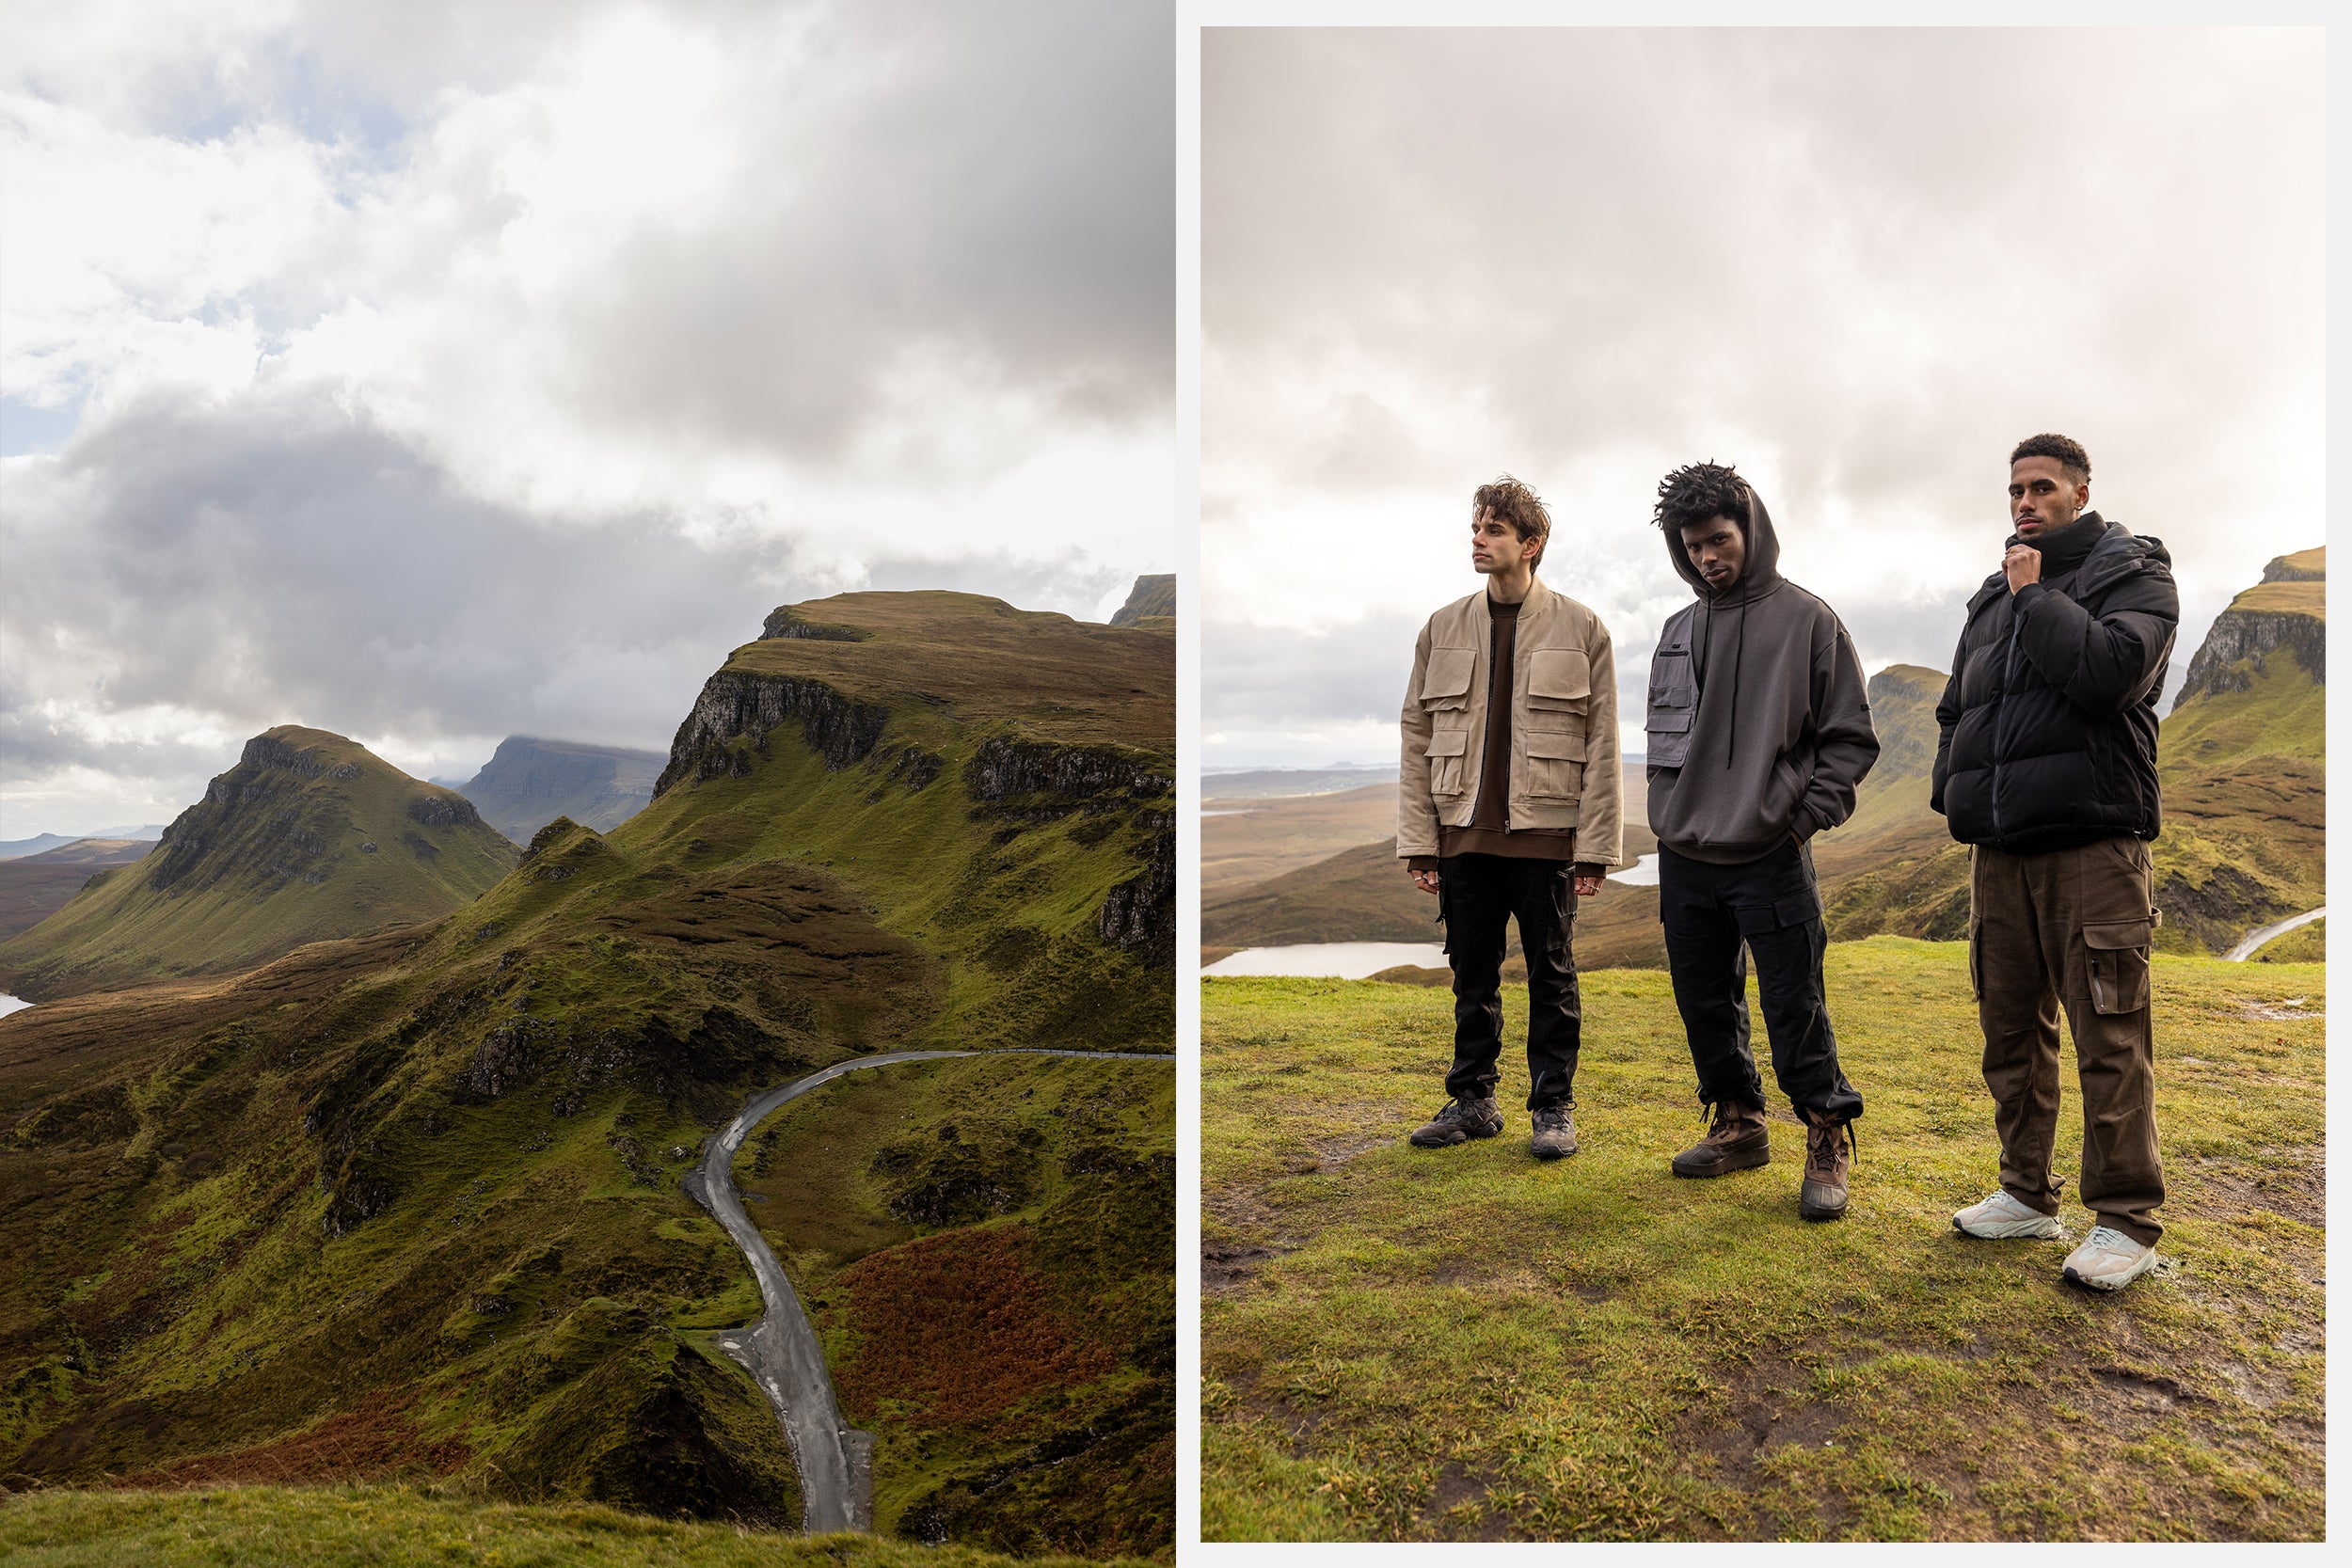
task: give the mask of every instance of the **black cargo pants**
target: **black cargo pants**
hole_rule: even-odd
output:
[[[1777,1083],[1801,1113],[1840,1123],[1861,1117],[1864,1103],[1840,1070],[1821,975],[1827,938],[1809,850],[1791,840],[1753,863],[1726,865],[1689,859],[1661,845],[1659,853],[1661,910],[1672,984],[1697,1073],[1699,1100],[1706,1104],[1738,1103],[1761,1111],[1766,1101],[1750,1043],[1744,948],[1754,957]]]
[[[1575,900],[1569,862],[1465,853],[1439,861],[1440,904],[1455,1001],[1455,1055],[1444,1086],[1456,1100],[1492,1096],[1500,1078],[1502,1018],[1500,987],[1509,921],[1517,919],[1529,975],[1528,1057],[1531,1080],[1528,1110],[1573,1102],[1572,1087],[1581,1038],[1580,995],[1570,940]]]

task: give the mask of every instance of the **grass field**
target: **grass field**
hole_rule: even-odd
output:
[[[1973,1243],[1951,1230],[1947,1214],[1994,1187],[1997,1162],[1962,946],[1883,936],[1832,947],[1827,974],[1845,1069],[1867,1101],[1850,1217],[1808,1227],[1795,1213],[1803,1131],[1780,1107],[1772,1164],[1709,1182],[1676,1181],[1666,1160],[1700,1132],[1687,1052],[1663,974],[1621,970],[1587,974],[1576,1157],[1541,1166],[1525,1154],[1524,1055],[1505,1050],[1505,1135],[1446,1151],[1413,1150],[1402,1135],[1441,1101],[1451,1022],[1443,993],[1375,982],[1236,979],[1206,981],[1203,1019],[1203,1539],[1214,1540],[1631,1539],[2319,1539],[2324,1533],[2324,966],[2157,957],[2158,1111],[2169,1194],[2161,1270],[2112,1299],[2064,1286],[2058,1265],[2091,1220],[2068,1197],[2069,1242]],[[2058,1166],[2074,1174],[2081,1139],[2068,1048]]]
[[[957,1568],[1006,1563],[1005,1557],[956,1547],[924,1547],[861,1535],[803,1536],[723,1524],[660,1520],[594,1504],[501,1505],[408,1487],[238,1487],[192,1492],[36,1492],[0,1497],[0,1558],[15,1568],[114,1568],[130,1562],[160,1568],[197,1568],[230,1562],[258,1568],[474,1564],[494,1568]],[[1072,1560],[1031,1558],[1036,1564]]]

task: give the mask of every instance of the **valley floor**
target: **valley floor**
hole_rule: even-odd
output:
[[[1370,981],[1234,978],[1203,984],[1202,1533],[1213,1540],[1642,1539],[2320,1539],[2324,1534],[2324,966],[2157,958],[2158,1110],[2169,1190],[2162,1269],[2112,1299],[2063,1285],[2058,1261],[2092,1222],[2068,1193],[2066,1243],[1979,1243],[1957,1235],[1947,1216],[1995,1185],[1997,1161],[1962,945],[1881,937],[1833,946],[1827,974],[1845,1069],[1867,1101],[1850,1216],[1809,1227],[1795,1212],[1804,1129],[1778,1105],[1772,1164],[1712,1181],[1676,1181],[1666,1160],[1701,1132],[1686,1048],[1663,974],[1615,970],[1586,975],[1576,1157],[1541,1166],[1526,1155],[1525,1056],[1505,1049],[1504,1136],[1447,1150],[1411,1149],[1403,1135],[1440,1102],[1452,1025],[1444,992]],[[2071,1046],[2063,1063],[2058,1168],[2076,1172],[2081,1138]],[[1522,990],[1505,992],[1511,1027],[1524,1024]]]
[[[168,1568],[231,1561],[255,1568],[298,1564],[305,1568],[462,1563],[609,1568],[979,1568],[1016,1560],[956,1546],[926,1547],[858,1534],[811,1536],[691,1521],[670,1522],[594,1504],[491,1505],[403,1487],[255,1487],[181,1492],[52,1490],[0,1496],[0,1559],[17,1568],[109,1568],[131,1562]],[[1025,1568],[1076,1562],[1074,1559],[1024,1558]]]

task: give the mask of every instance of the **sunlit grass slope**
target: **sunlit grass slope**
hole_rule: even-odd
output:
[[[2164,1268],[2116,1297],[2092,1297],[2060,1281],[2066,1242],[1979,1243],[1955,1234],[1947,1216],[1995,1185],[1997,1155],[1962,945],[1883,937],[1832,947],[1827,978],[1845,1069],[1866,1100],[1851,1215],[1828,1226],[1797,1217],[1803,1128],[1776,1110],[1772,1164],[1710,1181],[1676,1180],[1666,1163],[1701,1132],[1685,1041],[1663,975],[1636,970],[1587,974],[1577,1156],[1548,1165],[1527,1157],[1523,1060],[1506,1051],[1503,1136],[1443,1151],[1409,1148],[1403,1135],[1441,1101],[1452,1019],[1442,995],[1374,982],[1218,979],[1203,988],[1203,1535],[1210,1540],[1454,1539],[2318,1539],[2324,1530],[2324,967],[2157,958],[2158,1113],[2168,1180]],[[2078,1172],[2080,1128],[2071,1048],[2063,1064],[2058,1169]],[[2077,1240],[2090,1222],[2070,1192],[2062,1218]]]
[[[445,915],[490,887],[514,866],[517,853],[458,794],[407,776],[340,735],[284,724],[248,742],[238,765],[213,780],[204,800],[180,814],[151,854],[103,875],[40,924],[0,945],[0,982],[22,996],[41,999],[149,980],[247,969],[301,944]]]
[[[818,607],[855,637],[740,651],[684,727],[663,794],[607,838],[560,819],[540,833],[513,874],[448,920],[298,950],[246,977],[54,1002],[0,1021],[0,1233],[17,1265],[0,1275],[0,1481],[85,1484],[111,1476],[273,1480],[287,1451],[358,1456],[318,1476],[448,1475],[516,1499],[567,1497],[788,1526],[800,1516],[788,1453],[766,1402],[705,1332],[752,1321],[758,1295],[740,1256],[678,1185],[700,1143],[754,1090],[874,1049],[1049,1044],[1157,1051],[1169,1047],[1169,736],[1144,728],[1173,685],[1170,640],[1022,613],[971,595],[851,596]],[[973,649],[994,647],[1011,700],[991,701]],[[1057,700],[1022,661],[1034,656],[1071,683]],[[726,718],[778,702],[784,717],[731,730]],[[850,677],[860,651],[882,672]]]
[[[850,1534],[807,1537],[725,1524],[661,1520],[592,1504],[510,1505],[392,1486],[308,1488],[249,1486],[192,1492],[56,1491],[17,1495],[0,1501],[0,1558],[18,1568],[113,1568],[133,1562],[159,1568],[205,1568],[227,1561],[256,1568],[398,1568],[402,1565],[493,1564],[504,1568],[980,1568],[1009,1560],[995,1554],[955,1547],[926,1547]]]

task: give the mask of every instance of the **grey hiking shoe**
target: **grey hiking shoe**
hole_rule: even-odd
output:
[[[1809,1222],[1842,1218],[1849,1203],[1849,1177],[1854,1144],[1850,1122],[1814,1122],[1807,1117],[1808,1132],[1806,1156],[1800,1192],[1800,1215]]]
[[[1538,1160],[1555,1160],[1577,1152],[1578,1145],[1571,1103],[1563,1102],[1536,1109],[1532,1115],[1533,1132],[1529,1145],[1531,1154]]]
[[[1470,1139],[1493,1137],[1502,1130],[1503,1120],[1496,1101],[1491,1095],[1470,1100],[1452,1099],[1433,1118],[1410,1133],[1410,1143],[1424,1148],[1451,1147]]]
[[[1761,1109],[1725,1102],[1715,1105],[1713,1125],[1696,1145],[1675,1155],[1671,1163],[1675,1176],[1687,1178],[1711,1178],[1769,1164],[1769,1132]]]

